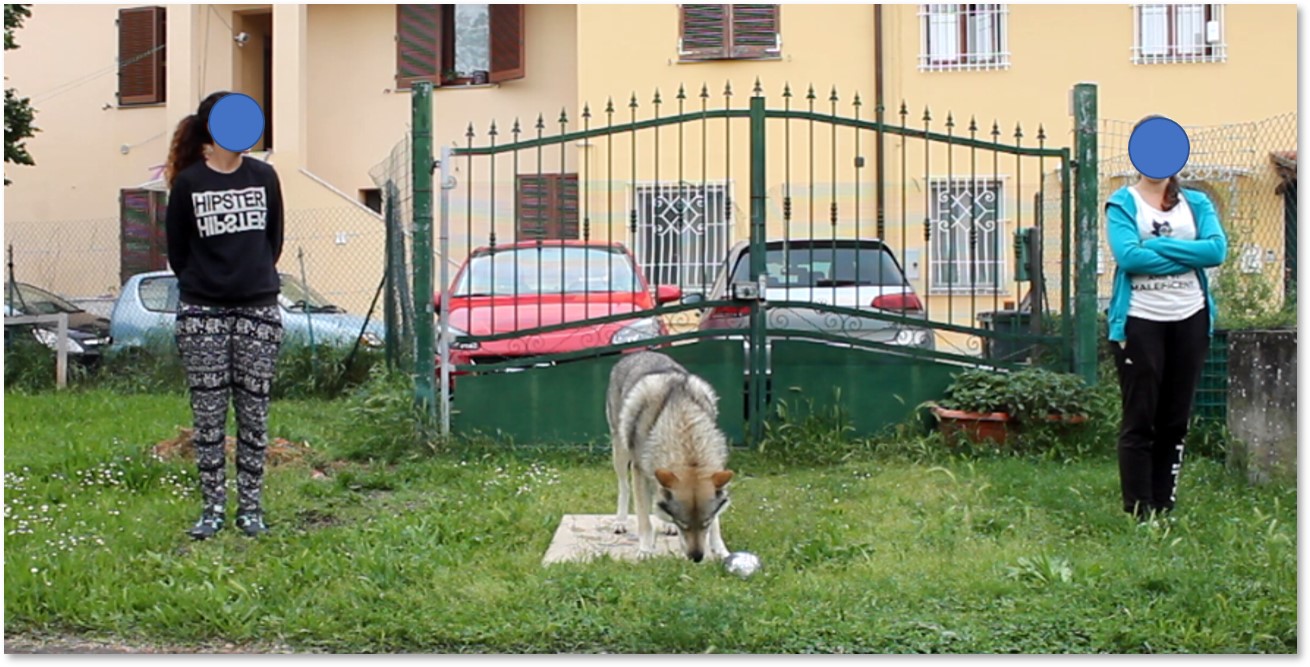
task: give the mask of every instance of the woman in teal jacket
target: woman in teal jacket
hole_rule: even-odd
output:
[[[1107,238],[1117,265],[1108,313],[1109,333],[1122,392],[1122,418],[1117,447],[1124,510],[1144,520],[1173,510],[1193,400],[1213,330],[1215,306],[1205,269],[1221,265],[1227,256],[1227,239],[1212,201],[1203,192],[1181,188],[1176,175],[1162,180],[1141,175],[1136,183],[1113,192],[1106,204]]]

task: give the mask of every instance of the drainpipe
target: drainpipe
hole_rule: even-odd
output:
[[[875,89],[875,104],[876,122],[881,126],[884,120],[885,105],[883,83],[884,66],[883,59],[883,5],[877,3],[874,7]],[[876,206],[877,235],[881,238],[885,236],[885,209],[884,133],[879,129],[875,134],[876,147],[875,152]]]

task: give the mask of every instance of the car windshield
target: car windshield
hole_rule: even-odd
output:
[[[83,312],[81,308],[54,294],[34,286],[22,283],[6,283],[4,287],[4,304],[13,311],[28,315],[39,315],[63,313],[76,313]]]
[[[827,243],[817,241],[803,245],[793,244],[788,248],[772,247],[766,251],[765,266],[768,287],[792,288],[901,285],[905,281],[890,252],[880,245],[861,244],[857,246],[848,242]],[[740,256],[734,269],[733,282],[749,281],[749,251]]]
[[[528,294],[603,292],[637,292],[643,287],[628,254],[616,250],[590,247],[557,247],[521,248],[476,255],[470,261],[454,291],[454,296],[508,296]]]
[[[281,297],[287,310],[301,312],[345,312],[344,310],[333,304],[324,297],[294,277],[288,274],[281,274]]]

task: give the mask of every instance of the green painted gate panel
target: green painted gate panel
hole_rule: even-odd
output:
[[[839,390],[841,405],[855,430],[855,435],[872,435],[890,426],[905,422],[924,401],[940,399],[952,379],[951,374],[967,370],[962,366],[936,360],[895,355],[879,351],[837,346],[807,341],[780,340],[773,343],[771,354],[772,378],[772,402],[785,401],[793,414],[807,408],[812,400],[814,409],[821,412],[832,406]]]
[[[485,434],[511,438],[514,442],[542,444],[608,443],[609,436],[605,413],[605,396],[612,367],[622,357],[610,356],[566,362],[556,366],[515,372],[457,377],[451,422],[452,432],[461,435]],[[745,371],[744,349],[740,341],[700,341],[661,350],[713,385],[720,398],[720,426],[732,441],[742,441],[744,414],[743,380]]]

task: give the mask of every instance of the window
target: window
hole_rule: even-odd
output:
[[[680,6],[680,26],[679,57],[684,61],[727,59],[755,59],[777,57],[780,52],[779,5],[740,4],[728,5],[689,5]]]
[[[117,22],[118,38],[118,99],[121,106],[161,104],[166,102],[165,50],[166,44],[166,9],[162,7],[137,7],[119,10]]]
[[[454,290],[456,296],[479,295],[495,296],[533,294],[556,294],[594,292],[641,292],[641,282],[627,254],[611,247],[583,246],[567,247],[547,246],[540,248],[505,248],[476,254],[469,259],[467,268],[461,275]]]
[[[636,238],[632,240],[636,257],[652,283],[675,285],[684,289],[712,284],[717,265],[727,254],[730,242],[729,210],[731,205],[727,184],[684,183],[641,184],[634,189],[637,218]]]
[[[1158,64],[1196,62],[1223,62],[1226,57],[1226,48],[1223,42],[1222,6],[1207,4],[1152,4],[1134,6],[1134,31],[1133,62],[1137,64]]]
[[[579,219],[578,174],[535,174],[530,175],[519,175],[516,180],[518,211],[518,239],[579,239]]]
[[[768,287],[802,288],[856,285],[863,286],[900,286],[905,284],[905,280],[892,255],[880,242],[813,239],[815,240],[772,241],[768,243],[765,260]],[[750,281],[750,250],[740,254],[732,276],[733,282]]]
[[[120,285],[138,273],[168,268],[165,220],[167,205],[167,191],[137,188],[120,189],[120,231],[119,235],[120,253],[119,259],[120,273]]]
[[[971,185],[968,179],[941,179],[931,181],[929,264],[931,281],[929,287],[932,292],[968,291],[985,292],[1004,292],[1007,287],[1004,273],[1006,253],[1012,251],[1012,243],[1007,243],[1004,234],[1003,182],[998,179],[976,179]],[[976,244],[970,242],[971,230],[976,230]]]
[[[1008,11],[1005,5],[995,4],[928,4],[920,6],[921,46],[919,61],[919,71],[974,70],[1004,69],[1010,66],[1006,22]]]
[[[415,81],[429,81],[435,86],[463,85],[473,83],[496,83],[524,77],[524,5],[420,5],[396,4],[397,26],[397,86],[407,90]]]
[[[377,213],[381,214],[383,202],[381,188],[359,189],[359,199],[365,206]]]
[[[173,276],[165,276],[163,277],[145,278],[138,285],[138,293],[143,307],[147,310],[155,312],[176,312],[179,299],[179,290],[177,278]]]

